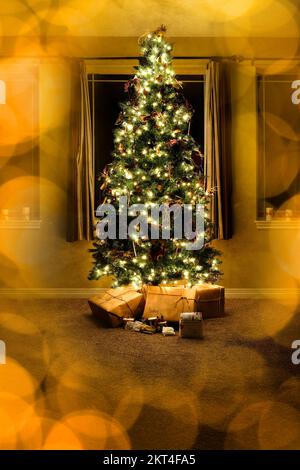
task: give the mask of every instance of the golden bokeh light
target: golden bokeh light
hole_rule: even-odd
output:
[[[71,431],[69,427],[63,424],[64,423],[56,422],[50,430],[41,449],[46,450],[83,450],[82,444],[75,433]]]
[[[18,362],[11,358],[7,356],[5,367],[0,367],[0,388],[1,392],[9,393],[19,397],[28,399],[32,401],[34,398],[34,394],[36,390],[37,386],[36,382],[28,371],[23,367]]]
[[[233,19],[235,26],[238,26],[241,32],[240,36],[273,37],[286,37],[284,36],[299,38],[299,33],[298,12],[296,7],[289,2],[284,2],[281,0],[269,0],[266,2],[261,2],[257,0],[250,2],[253,5],[248,5],[248,11],[238,15],[236,14]],[[240,2],[236,0],[232,4],[234,7],[234,3],[239,3],[241,10],[248,2]],[[219,0],[214,5],[218,3],[223,3]],[[226,1],[223,6],[226,8]],[[298,40],[295,40],[295,44],[297,44]],[[239,11],[237,6],[237,12]],[[229,1],[229,6],[231,2]],[[296,54],[296,49],[294,51]]]
[[[18,446],[17,450],[41,450],[43,445],[43,431],[42,427],[43,419],[36,414],[32,413],[18,432],[17,436],[18,438]]]
[[[126,432],[117,421],[110,416],[103,413],[99,413],[95,411],[83,410],[82,411],[65,416],[61,422],[72,430],[80,440],[84,449],[89,450],[97,449],[102,450],[109,449],[118,450],[129,450],[131,447],[129,438]]]
[[[275,259],[282,270],[287,273],[298,282],[300,278],[300,260],[299,249],[298,249],[300,241],[300,229],[296,228],[293,228],[289,230],[273,230],[269,232],[269,242],[270,248]],[[295,195],[289,199],[281,206],[279,210],[284,213],[287,210],[292,210],[300,207],[300,195]]]
[[[205,379],[205,386],[199,395],[200,407],[200,423],[218,429],[223,429],[225,422],[236,413],[249,397],[249,387],[258,384],[262,389],[267,379],[266,372],[267,368],[264,358],[257,352],[249,348],[240,346],[227,346],[223,353],[222,359],[217,365],[214,361],[214,366],[208,369]],[[216,383],[221,384],[224,383],[224,390],[220,384],[218,392],[219,399],[210,400],[210,396],[215,396],[216,392],[215,387]],[[247,348],[247,361],[245,361],[245,348]],[[241,331],[236,334],[241,334]]]
[[[1,312],[0,321],[0,329],[6,329],[12,332],[28,336],[40,336],[41,333],[38,327],[31,321],[18,314]]]
[[[259,447],[257,433],[258,425],[262,414],[270,405],[271,401],[264,401],[262,402],[254,403],[241,409],[233,418],[230,422],[227,428],[226,438],[224,446],[225,450],[234,449],[238,450],[247,449],[258,449]]]
[[[85,403],[89,402],[93,404],[99,412],[108,413],[121,424],[124,429],[128,429],[132,426],[139,415],[144,402],[143,397],[143,391],[135,378],[133,373],[129,370],[123,380],[119,378],[118,374],[113,365],[111,367],[105,366],[99,362],[96,367],[80,361],[74,363],[68,362],[67,365],[60,361],[52,364],[48,373],[57,377],[57,385],[53,393],[53,398],[58,405],[60,412],[64,414],[68,414],[78,409],[82,409]],[[98,388],[97,397],[94,396],[94,388],[98,385],[99,377],[101,377],[101,388]],[[114,392],[112,395],[112,388],[114,388]]]
[[[177,386],[173,383],[166,381],[162,378],[155,384],[144,387],[144,407],[139,418],[143,420],[148,420],[148,410],[151,410],[151,438],[154,448],[165,449],[171,448],[174,443],[172,440],[176,434],[176,442],[180,444],[180,448],[191,448],[196,440],[198,434],[199,418],[199,405],[195,394],[187,388]],[[143,425],[139,420],[139,426]]]
[[[138,418],[141,412],[145,401],[144,392],[144,388],[141,386],[134,386],[133,386],[124,391],[122,395],[115,405],[113,413],[113,417],[126,429],[130,429]]]
[[[295,70],[296,61],[292,59],[296,57],[298,45],[297,40],[288,46],[290,50],[286,52],[287,59],[280,59],[274,60],[264,66],[264,75],[276,75],[284,73],[289,73],[294,74],[292,73],[297,73],[296,68]]]
[[[63,36],[90,35],[92,36],[97,34],[98,29],[92,18],[86,14],[84,6],[82,3],[73,5],[69,2],[64,2],[57,6],[51,8],[51,12],[47,9],[39,8],[36,14],[29,16],[19,32],[19,36],[38,36],[42,35],[44,39],[53,36]],[[94,4],[95,10],[98,4]]]
[[[0,323],[0,327],[1,337],[4,338],[5,342],[10,345],[9,351],[11,356],[16,360],[21,361],[26,357],[27,368],[31,367],[30,374],[34,377],[34,381],[38,384],[40,384],[46,376],[50,360],[50,353],[48,341],[42,333],[39,327],[31,321],[26,318],[22,315],[22,306],[15,306],[15,310],[19,313],[11,313],[4,311],[1,312]]]
[[[279,335],[292,320],[294,317],[298,303],[298,299],[297,290],[291,289],[291,292],[287,296],[276,300],[267,298],[255,304],[255,319],[246,320],[239,330],[239,334],[244,338],[257,341],[267,337],[271,338],[277,342],[280,342]],[[278,311],[277,315],[273,314]]]
[[[94,382],[92,378],[85,377],[71,368],[59,377],[59,382],[56,388],[51,395],[58,405],[59,409],[62,414],[68,414],[83,407],[85,403],[89,402],[94,403],[97,408],[100,412],[104,412],[109,409],[109,403],[106,394],[102,389],[98,390],[97,397],[94,397],[93,386]],[[101,368],[99,371],[99,378],[101,375]]]
[[[12,59],[0,60],[0,69],[1,79],[6,83],[6,103],[0,106],[0,155],[5,157],[22,153],[24,153],[32,148],[34,139],[38,137],[38,121],[37,117],[38,111],[38,101],[34,99],[38,84],[36,70],[31,64],[26,61],[15,64]],[[21,73],[23,80],[19,79]]]
[[[1,383],[0,401],[1,405],[0,406],[0,449],[16,449],[19,435],[24,434],[24,429],[30,427],[30,421],[34,418],[35,414],[32,406],[18,396],[13,394],[4,392]]]
[[[263,450],[285,450],[300,449],[300,412],[291,406],[287,404],[279,402],[273,402],[263,411],[259,424],[258,433],[259,447]]]
[[[276,394],[276,401],[286,403],[299,410],[300,408],[300,392],[299,394],[300,386],[300,378],[296,376],[291,377],[282,383],[278,390]]]
[[[215,21],[227,21],[236,19],[240,17],[245,17],[250,16],[257,13],[265,7],[268,7],[272,2],[275,3],[274,0],[266,0],[263,5],[259,0],[243,0],[243,3],[239,0],[215,0],[212,2],[209,0],[204,0],[203,7],[208,9],[213,17]]]
[[[299,135],[286,120],[279,116],[274,114],[268,113],[264,114],[267,125],[272,129],[272,131],[279,135],[279,136],[292,141],[297,142],[300,140],[300,136]]]
[[[300,168],[299,161],[299,155],[297,151],[286,150],[284,153],[280,153],[274,152],[274,155],[272,157],[272,166],[278,170],[272,174],[272,179],[268,179],[265,195],[267,198],[279,195],[285,191],[295,179]],[[286,165],[287,160],[290,164]]]

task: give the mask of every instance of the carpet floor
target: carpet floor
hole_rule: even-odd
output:
[[[300,367],[291,363],[291,343],[300,338],[299,309],[294,305],[265,300],[227,300],[225,317],[204,321],[205,338],[199,341],[158,335],[148,335],[116,329],[104,329],[91,315],[87,301],[82,299],[44,300],[2,300],[0,306],[0,339],[6,342],[7,364],[0,366],[0,446],[4,448],[33,449],[50,448],[139,449],[300,449]]]

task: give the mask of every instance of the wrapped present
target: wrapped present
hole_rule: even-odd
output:
[[[200,312],[182,312],[180,316],[180,320],[202,320],[202,313]]]
[[[162,335],[165,336],[175,336],[175,331],[173,327],[168,326],[164,326],[162,329]]]
[[[180,317],[179,328],[179,333],[182,338],[190,338],[203,339],[203,321],[201,312],[195,312],[189,313],[183,312]]]
[[[183,287],[187,287],[188,283],[188,280],[184,279],[179,279],[177,280],[169,281],[165,283],[162,284],[163,287],[179,287],[177,286]]]
[[[179,322],[179,317],[182,312],[195,311],[196,307],[196,296],[197,290],[181,287],[146,286],[145,286],[144,291],[146,298],[146,303],[143,318],[147,318],[157,316],[161,317],[162,316],[165,321],[175,322]]]
[[[95,296],[89,299],[89,304],[93,314],[106,326],[111,327],[117,327],[122,325],[124,317],[138,318],[142,315],[145,303],[143,294],[139,292],[131,286],[117,288],[108,290],[103,296]]]
[[[219,317],[224,315],[225,303],[225,291],[224,287],[216,285],[210,284],[204,284],[202,285],[193,286],[196,290],[197,306],[197,310],[202,313],[204,319],[211,318]]]

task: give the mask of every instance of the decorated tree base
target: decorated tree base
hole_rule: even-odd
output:
[[[205,284],[207,285],[199,285],[192,288],[181,286],[172,287],[158,286],[144,286],[142,290],[138,290],[131,286],[126,286],[119,288],[108,290],[103,296],[95,296],[89,299],[89,304],[93,314],[101,321],[104,326],[111,327],[116,327],[125,326],[126,329],[131,329],[131,324],[138,320],[142,319],[147,327],[142,328],[142,321],[139,331],[143,329],[145,333],[161,332],[164,327],[168,326],[166,322],[178,323],[182,312],[200,312],[204,319],[220,317],[224,315],[225,303],[224,295],[225,291],[224,287],[220,286]]]

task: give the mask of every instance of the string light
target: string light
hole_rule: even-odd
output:
[[[189,203],[188,210],[193,210],[193,203],[198,200],[206,204],[210,201],[211,194],[207,192],[196,174],[192,158],[192,137],[187,135],[187,129],[192,113],[178,95],[178,82],[175,77],[175,73],[171,66],[171,54],[172,46],[165,41],[161,34],[150,33],[141,39],[142,48],[141,52],[147,60],[139,66],[136,74],[130,82],[130,91],[127,102],[122,105],[121,120],[116,129],[114,136],[115,148],[113,154],[113,162],[105,179],[104,193],[105,201],[115,203],[116,198],[126,194],[132,204],[141,203],[145,204],[146,209],[140,212],[148,223],[160,228],[168,228],[165,224],[152,218],[152,207],[158,203],[177,204]],[[118,248],[112,248],[105,240],[97,241],[101,262],[97,258],[92,278],[98,278],[103,275],[111,274],[117,277],[114,286],[130,283],[137,287],[143,282],[167,283],[171,279],[178,276],[178,270],[190,286],[196,282],[210,282],[217,279],[219,260],[212,258],[213,250],[206,255],[205,251],[199,256],[186,250],[187,241],[180,239],[165,240],[166,250],[159,256],[160,262],[154,269],[150,267],[154,262],[150,253],[154,244],[142,231],[138,223],[135,232],[130,234],[130,244],[127,239],[123,248],[129,255],[125,258],[119,255],[122,245],[121,240]],[[195,238],[202,237],[209,241],[209,224],[206,224],[204,231]],[[176,144],[182,140],[188,144],[174,147],[170,139],[175,139]],[[209,219],[209,211],[204,214],[205,219]],[[129,211],[132,216],[136,216],[136,211]],[[125,213],[124,207],[120,212]]]

